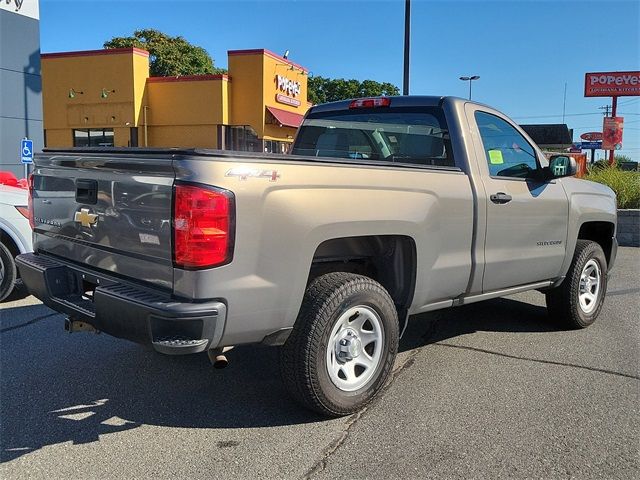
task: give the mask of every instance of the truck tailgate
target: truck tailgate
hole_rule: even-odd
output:
[[[171,240],[172,188],[175,177],[171,155],[160,156],[104,154],[44,154],[39,156],[33,178],[33,204],[35,250],[43,252],[142,282],[168,289],[172,287],[173,273]]]

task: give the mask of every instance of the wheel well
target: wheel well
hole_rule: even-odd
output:
[[[21,253],[17,245],[12,238],[12,237],[7,234],[4,230],[0,230],[0,242],[9,250],[11,254],[14,258]],[[18,276],[19,278],[19,271]]]
[[[345,237],[328,240],[319,245],[314,255],[308,282],[321,275],[332,272],[346,272],[359,274],[372,278],[378,282],[388,291],[400,314],[408,309],[413,299],[416,273],[416,250],[414,242],[410,237],[395,235],[381,235],[377,236]]]
[[[4,230],[0,230],[0,242],[5,245],[10,252],[15,257],[21,253],[17,245],[9,234],[7,234]]]
[[[607,262],[609,264],[612,250],[612,243],[614,232],[614,224],[607,222],[588,222],[581,225],[578,235],[578,239],[594,241],[599,244],[604,252]]]

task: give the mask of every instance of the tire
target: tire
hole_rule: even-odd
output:
[[[0,243],[0,301],[5,300],[11,293],[13,291],[17,276],[17,268],[13,256],[7,247],[2,243]]]
[[[337,417],[357,412],[370,402],[385,384],[393,366],[398,347],[399,325],[395,306],[387,291],[378,283],[368,277],[342,272],[324,274],[312,281],[306,290],[301,309],[290,336],[281,350],[281,372],[285,387],[295,400],[307,408],[326,416]]]
[[[585,240],[578,240],[576,246],[573,259],[566,277],[562,284],[546,293],[546,301],[548,313],[552,319],[559,321],[571,328],[576,329],[585,328],[594,323],[600,312],[605,298],[607,285],[607,262],[603,251],[599,244]],[[583,281],[590,278],[588,282]]]

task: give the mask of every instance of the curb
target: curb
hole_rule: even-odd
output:
[[[620,246],[640,247],[640,209],[618,209],[617,228],[616,237]]]

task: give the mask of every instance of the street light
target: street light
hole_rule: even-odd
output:
[[[477,75],[473,75],[475,76],[462,76],[458,78],[463,81],[468,81],[469,83],[469,100],[471,100],[472,82],[472,81],[477,80],[481,77]]]

